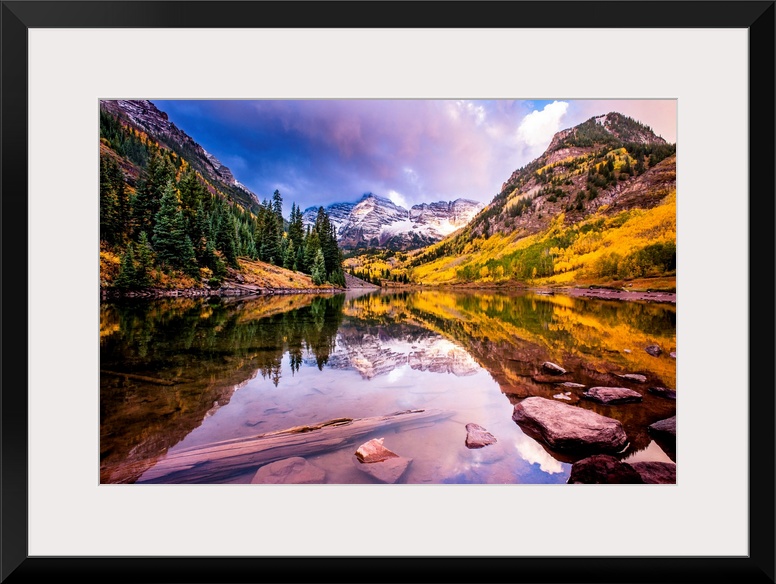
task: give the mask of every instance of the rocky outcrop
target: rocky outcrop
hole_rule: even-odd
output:
[[[594,455],[573,463],[567,484],[640,484],[644,482],[639,473],[629,464],[621,461],[610,455]]]
[[[464,198],[449,202],[443,201],[416,205],[408,209],[395,204],[389,199],[368,193],[355,203],[336,203],[325,208],[330,220],[335,226],[339,244],[345,249],[353,249],[359,247],[367,247],[408,250],[425,246],[439,241],[454,231],[466,225],[484,205]],[[310,207],[303,212],[303,221],[308,225],[313,225],[317,215],[318,207]]]
[[[465,441],[466,446],[471,449],[483,448],[484,447],[497,442],[496,438],[484,428],[474,423],[470,423],[465,426],[467,433]]]
[[[642,394],[631,389],[619,387],[593,387],[583,393],[583,397],[604,404],[617,404],[624,403],[639,402],[643,399]]]
[[[630,463],[631,467],[639,474],[644,483],[651,484],[676,484],[676,463],[657,461],[642,461],[640,462],[634,462]]]
[[[620,452],[626,445],[628,440],[621,423],[617,420],[609,418],[583,408],[540,397],[529,397],[516,404],[512,418],[527,433],[539,437],[552,448],[570,451],[587,451]]]
[[[270,463],[259,468],[251,481],[252,484],[320,484],[325,482],[325,471],[300,457],[293,457]]]
[[[153,139],[181,155],[185,154],[186,161],[211,181],[217,182],[232,188],[232,193],[238,201],[250,208],[259,204],[258,198],[253,192],[237,181],[230,170],[192,138],[170,121],[167,114],[156,107],[150,100],[100,100],[101,109],[139,129]]]

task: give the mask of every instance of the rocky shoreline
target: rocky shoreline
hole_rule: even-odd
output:
[[[361,286],[308,288],[269,288],[230,282],[214,289],[204,287],[181,289],[149,289],[126,291],[107,288],[100,288],[101,299],[134,298],[195,297],[272,295],[277,294],[322,294],[341,293],[354,288],[363,289],[380,289],[370,285]],[[520,287],[514,289],[541,295],[553,295],[557,294],[578,297],[614,300],[630,300],[676,304],[676,293],[660,291],[633,291],[620,289],[592,287],[588,288],[526,288]],[[447,286],[442,289],[463,290],[480,289],[469,286]],[[404,288],[421,290],[425,287],[404,286],[399,288]],[[498,290],[510,290],[499,286]],[[482,286],[481,289],[490,289]]]
[[[189,298],[198,297],[224,297],[278,295],[305,294],[328,294],[345,292],[346,288],[265,288],[248,285],[231,285],[213,289],[209,288],[165,289],[149,289],[126,291],[111,289],[100,289],[102,301],[123,298],[158,298],[181,297]]]
[[[560,294],[569,296],[613,300],[631,300],[651,302],[655,302],[676,303],[676,292],[654,291],[636,291],[612,288],[602,288],[594,287],[584,288],[574,287],[572,288],[543,288],[529,289],[529,291],[539,294],[548,295]]]

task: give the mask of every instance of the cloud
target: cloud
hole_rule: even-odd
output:
[[[412,205],[409,205],[405,197],[400,193],[394,190],[390,190],[387,194],[387,197],[397,206],[405,208],[408,208]]]
[[[555,133],[561,129],[561,121],[567,112],[569,105],[567,102],[563,102],[553,101],[542,109],[534,111],[524,117],[517,130],[517,135],[519,140],[533,150],[546,148]]]

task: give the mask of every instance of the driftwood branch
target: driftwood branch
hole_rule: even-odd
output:
[[[437,410],[408,410],[383,416],[364,418],[339,418],[313,425],[299,426],[246,438],[233,439],[185,449],[169,454],[144,473],[137,482],[142,483],[209,483],[222,481],[280,459],[296,456],[303,457],[339,449],[377,430],[400,427],[409,428],[449,417],[453,413]]]

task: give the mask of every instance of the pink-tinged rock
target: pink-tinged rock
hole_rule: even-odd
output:
[[[251,481],[252,484],[322,484],[325,480],[325,471],[300,457],[293,457],[270,463],[259,468]]]
[[[674,463],[659,461],[643,461],[629,463],[640,475],[644,483],[651,484],[676,484],[676,464]]]
[[[466,446],[471,449],[476,448],[481,448],[494,443],[498,440],[493,435],[477,424],[473,423],[470,423],[465,426],[467,433],[465,442]]]
[[[676,359],[676,352],[670,352],[669,354],[671,358]]]
[[[645,375],[639,374],[630,373],[618,375],[620,378],[639,383],[645,383],[647,379]]]
[[[676,391],[674,390],[663,387],[651,387],[647,389],[650,393],[669,399],[676,400]]]
[[[567,484],[640,484],[644,482],[639,473],[629,464],[621,461],[609,455],[594,455],[573,463]]]
[[[642,394],[631,389],[618,387],[592,387],[582,395],[587,398],[603,404],[613,404],[637,402],[643,401]]]
[[[573,382],[561,382],[563,383],[558,383],[558,385],[564,387],[574,389],[582,389],[586,387],[584,384],[577,383]]]
[[[384,437],[377,439],[373,439],[361,445],[355,453],[355,455],[361,463],[372,463],[384,461],[391,458],[397,458],[398,455],[383,446]]]
[[[361,462],[355,457],[353,459],[355,465],[358,469],[382,483],[393,484],[400,480],[413,459],[401,457],[396,454],[394,457],[388,458],[382,461],[369,463]]]
[[[583,408],[540,397],[531,397],[523,400],[515,406],[512,418],[522,429],[540,436],[550,447],[560,450],[594,451],[617,452],[622,450],[629,440],[620,422]]]
[[[664,437],[676,438],[676,415],[671,417],[654,423],[649,426],[649,431],[654,434]]]
[[[555,375],[562,375],[566,373],[566,370],[554,363],[548,361],[543,363],[542,368],[550,374]]]

